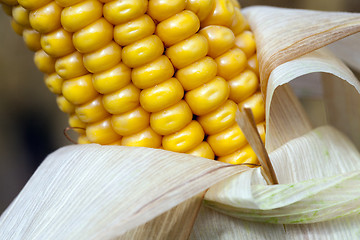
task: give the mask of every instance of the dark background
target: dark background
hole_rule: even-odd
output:
[[[63,135],[63,130],[67,125],[67,115],[59,111],[55,101],[55,97],[46,87],[43,81],[43,74],[36,69],[33,60],[33,53],[26,48],[21,37],[15,34],[10,25],[10,18],[0,9],[0,133],[0,215],[21,189],[41,161],[51,152],[70,143]],[[360,12],[360,1],[356,0],[276,0],[271,1],[259,0],[240,0],[242,7],[254,5],[267,5],[294,8],[299,8],[330,11],[343,11]],[[316,101],[310,103],[316,106]]]

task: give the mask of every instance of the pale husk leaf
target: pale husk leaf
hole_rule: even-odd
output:
[[[138,148],[114,146],[103,146],[93,144],[64,147],[48,156],[35,173],[18,196],[0,218],[0,239],[111,239],[124,233],[129,230],[146,222],[195,195],[228,176],[244,171],[246,167],[230,165],[184,154],[174,153],[158,149]]]

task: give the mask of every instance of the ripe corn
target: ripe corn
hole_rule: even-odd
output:
[[[240,10],[240,6],[236,0],[37,0],[1,0],[4,11],[12,17],[12,26],[16,33],[22,35],[28,48],[35,52],[34,61],[39,70],[45,73],[44,82],[51,92],[57,95],[57,103],[61,111],[69,114],[69,126],[79,133],[78,144],[92,143],[159,148],[217,160],[233,164],[249,163],[256,164],[257,158],[235,120],[236,110],[243,107],[251,108],[262,140],[265,141],[264,112],[264,103],[259,91],[258,66],[254,36]]]

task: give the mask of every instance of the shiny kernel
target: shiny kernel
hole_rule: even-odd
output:
[[[168,150],[176,152],[185,152],[189,151],[197,146],[203,141],[204,137],[204,132],[200,124],[196,121],[193,121],[184,128],[179,131],[169,135],[163,137],[162,143],[163,149]]]
[[[11,25],[15,33],[21,36],[22,36],[22,35],[24,28],[23,26],[22,26],[12,19],[11,21]]]
[[[235,41],[235,45],[239,48],[246,54],[247,58],[251,57],[256,51],[256,45],[253,33],[250,31],[244,31],[244,32],[236,36]]]
[[[34,54],[34,61],[37,68],[42,72],[49,74],[55,72],[55,59],[50,56],[41,49]]]
[[[218,57],[215,60],[217,64],[218,70],[218,75],[226,79],[227,80],[229,80],[233,78],[242,72],[247,66],[247,59],[245,53],[241,50],[237,48],[234,48]]]
[[[57,96],[56,101],[58,106],[61,111],[66,113],[70,114],[74,113],[75,109],[74,105],[69,102],[64,96],[60,95],[61,96]]]
[[[128,66],[132,68],[138,67],[148,63],[156,59],[162,55],[164,51],[164,46],[162,42],[159,37],[155,35],[152,35],[147,37],[133,43],[123,48],[122,59],[124,63]]]
[[[44,51],[48,54],[53,57],[61,57],[66,55],[72,53],[75,49],[72,42],[72,34],[68,32],[61,28],[59,30],[51,32],[52,33],[43,34],[41,37],[41,45]]]
[[[255,72],[256,75],[259,76],[259,65],[258,61],[257,56],[255,53],[253,56],[249,58],[247,64],[250,69],[254,72]]]
[[[121,63],[120,63],[115,66],[111,68],[110,69],[99,73],[93,74],[93,79],[92,77],[94,88],[100,93],[105,94],[113,92],[118,90],[124,87],[130,83],[131,79],[131,69],[126,66],[125,64]]]
[[[224,156],[232,153],[247,144],[247,141],[239,126],[235,122],[231,127],[219,133],[212,135],[208,136],[207,141],[210,145],[215,153],[216,156]]]
[[[214,110],[220,106],[225,102],[229,95],[230,90],[227,82],[223,78],[219,77],[215,77],[213,80],[197,88],[190,91],[185,94],[185,99],[187,103],[188,103],[194,114],[200,116],[208,113]]]
[[[190,123],[193,117],[192,111],[188,105],[185,101],[182,100],[176,104],[161,111],[151,114],[150,119],[150,125],[154,131],[155,131],[159,134],[164,135],[168,135],[180,130]]]
[[[26,9],[30,10],[37,9],[45,5],[51,1],[52,0],[18,0],[18,3]]]
[[[134,43],[134,42],[142,39],[151,35],[155,32],[155,24],[153,20],[147,15],[145,14],[140,17],[122,24],[115,26],[114,31],[114,39],[119,45],[124,46]]]
[[[195,34],[199,30],[200,26],[200,22],[197,16],[192,12],[188,10],[185,10],[163,21],[158,24],[156,29],[156,33],[164,43],[166,46],[170,46],[179,42]]]
[[[55,69],[59,76],[60,76],[64,79],[68,79],[78,77],[87,74],[88,72],[85,68],[83,64],[83,56],[77,51],[74,52],[66,56],[60,58],[56,60],[55,65]]]
[[[113,142],[107,145],[109,145],[121,146],[122,139],[121,135],[120,138],[114,142]]]
[[[130,111],[122,114],[112,116],[111,121],[113,128],[119,135],[126,136],[134,134],[139,132],[143,130],[148,127],[149,127],[149,124],[150,114],[141,107],[140,106]]]
[[[208,54],[210,57],[215,58],[226,52],[231,49],[234,45],[235,41],[235,36],[233,32],[228,28],[223,26],[219,26],[213,25],[212,26],[208,26],[200,30],[199,33],[203,35],[207,40],[209,45],[209,49]]]
[[[76,49],[81,53],[88,53],[99,49],[103,47],[108,44],[112,40],[113,36],[113,26],[103,18],[100,19],[74,33],[73,38],[73,42]]]
[[[115,25],[117,25],[131,20],[137,18],[141,16],[146,12],[148,4],[148,0],[117,0],[106,3],[103,8],[103,14],[106,19],[111,23]]]
[[[55,1],[59,6],[64,7],[68,7],[76,4],[84,0],[55,0]]]
[[[146,111],[151,112],[157,112],[173,105],[178,102],[182,99],[184,95],[184,90],[179,82],[176,78],[172,78],[161,83],[150,88],[145,89],[141,91],[140,96],[140,104]]]
[[[162,137],[156,133],[149,127],[139,132],[132,135],[127,136],[123,136],[121,144],[124,146],[140,147],[159,148],[161,145],[161,141]]]
[[[158,58],[152,62],[151,62],[140,67],[134,68],[132,71],[132,75],[131,77],[134,85],[141,89],[149,88],[166,80],[170,78],[174,75],[174,68],[167,56],[162,55]]]
[[[210,57],[206,57],[184,68],[180,69],[176,72],[176,77],[180,82],[186,91],[188,91],[196,88],[212,80],[216,76],[217,72],[217,65],[215,61],[211,58]]]
[[[235,9],[233,3],[229,0],[215,0],[215,7],[212,12],[208,15],[208,17],[201,22],[201,27],[203,27],[211,25],[220,25],[224,26],[229,27],[232,25]]]
[[[63,80],[57,73],[53,73],[49,75],[45,75],[44,79],[45,83],[48,88],[52,93],[60,95],[62,92],[62,86]]]
[[[24,29],[23,34],[23,39],[27,47],[32,51],[37,51],[41,49],[41,42],[40,44],[41,35],[40,33],[33,29]]]
[[[237,35],[241,33],[246,29],[248,24],[245,18],[241,12],[240,8],[235,8],[234,11],[234,16],[233,21],[230,27],[230,28],[236,36]]]
[[[96,122],[101,120],[104,119],[109,116],[109,114],[105,109],[103,106],[102,100],[102,96],[99,96],[96,98],[75,108],[75,112],[79,119],[83,122],[87,123]]]
[[[262,95],[260,92],[258,92],[256,93],[247,99],[242,102],[238,104],[239,108],[240,109],[245,108],[249,108],[252,110],[254,117],[255,122],[257,123],[261,122],[265,120],[265,107]]]
[[[109,44],[98,50],[90,53],[84,54],[83,59],[84,65],[86,69],[90,72],[94,73],[98,73],[109,69],[113,67],[118,64],[121,60],[121,47],[116,43],[112,41]]]
[[[215,0],[187,0],[187,2],[186,9],[191,11],[195,13],[198,17],[200,21],[202,21],[211,13],[214,8]]]
[[[87,125],[86,130],[86,135],[90,142],[106,145],[104,144],[109,144],[118,140],[121,138],[112,128],[110,118],[108,118],[98,122],[92,123]]]
[[[103,103],[105,108],[109,113],[114,114],[121,114],[131,110],[139,106],[139,100],[140,90],[133,85],[134,84],[130,84],[125,87],[115,92],[107,94],[103,96]]]
[[[77,143],[80,144],[91,144],[91,143],[88,139],[85,134],[84,135],[80,135],[78,138]]]
[[[187,152],[186,153],[194,156],[206,158],[210,159],[214,159],[215,157],[214,153],[210,146],[207,142],[204,141],[194,148]]]
[[[61,23],[64,29],[70,32],[75,32],[83,28],[97,20],[102,17],[102,5],[99,1],[95,0],[86,0],[71,6],[64,8],[61,14]]]
[[[229,81],[228,81],[230,88],[230,93],[229,98],[233,100],[237,103],[238,103],[244,100],[249,97],[254,93],[255,93],[259,86],[259,82],[258,78],[254,72],[250,70],[245,70],[234,78]]]
[[[185,67],[199,60],[207,55],[208,51],[208,43],[205,37],[199,34],[195,34],[189,38],[178,43],[170,47],[166,50],[166,54],[169,58],[175,67],[175,68],[180,69]]]
[[[12,6],[10,5],[5,4],[5,1],[4,0],[0,3],[3,10],[8,16],[12,16]],[[17,0],[14,0],[14,5],[17,5],[17,3],[18,5]]]
[[[83,76],[67,80],[63,82],[63,86],[62,91],[65,98],[70,102],[77,105],[79,104],[83,104],[95,98],[98,94],[93,87],[91,78],[91,74],[88,74]]]
[[[12,9],[12,16],[15,21],[19,24],[25,27],[30,27],[29,16],[29,11],[21,6],[22,5],[17,5],[19,6],[14,6]]]
[[[153,19],[158,21],[159,22],[164,20],[180,12],[185,8],[186,4],[186,0],[173,0],[169,1],[159,0],[149,0],[148,13]]]
[[[218,162],[219,161],[231,164],[243,164],[247,163],[252,164],[258,164],[258,160],[256,155],[255,153],[249,144],[247,144],[247,145],[235,152],[231,154],[221,157],[218,158]]]
[[[204,130],[206,134],[211,135],[218,133],[232,126],[235,122],[236,110],[237,112],[238,108],[237,104],[230,100],[227,100],[224,104],[215,110],[205,115],[198,117],[198,122],[200,123]]]
[[[85,133],[86,125],[86,123],[82,122],[78,117],[76,114],[71,114],[73,115],[70,115],[68,122],[70,127],[74,128],[74,130],[80,133]]]
[[[32,27],[34,29],[41,33],[47,33],[56,30],[61,27],[61,23],[60,20],[62,8],[53,1],[48,4],[40,8],[38,8],[30,12],[29,16],[29,20]]]

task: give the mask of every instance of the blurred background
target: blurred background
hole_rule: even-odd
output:
[[[55,96],[47,89],[43,81],[43,74],[38,71],[33,62],[33,53],[26,48],[21,37],[15,34],[10,25],[10,18],[0,9],[0,82],[2,91],[0,97],[0,215],[18,193],[43,159],[50,153],[63,146],[71,144],[64,136],[63,131],[67,126],[67,115],[59,111],[55,101]],[[298,8],[331,11],[341,11],[360,12],[360,0],[274,0],[270,1],[262,0],[240,0],[242,7],[254,5],[267,5],[292,8]],[[316,99],[303,104],[317,105]]]

